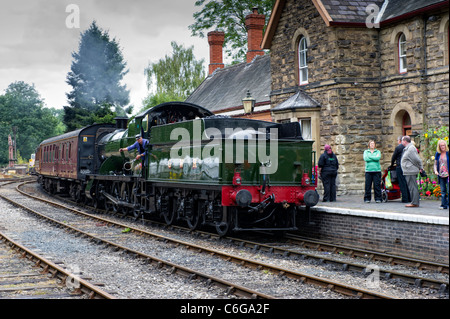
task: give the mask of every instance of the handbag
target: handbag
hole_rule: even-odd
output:
[[[389,170],[388,173],[385,179],[385,185],[387,189],[391,189],[393,188],[391,178],[391,173]]]

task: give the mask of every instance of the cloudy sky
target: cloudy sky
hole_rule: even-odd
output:
[[[66,77],[72,61],[71,53],[77,51],[81,33],[95,20],[100,28],[109,32],[110,38],[116,38],[120,44],[129,72],[124,78],[124,82],[130,91],[131,104],[135,105],[134,114],[140,109],[142,100],[147,94],[144,70],[150,63],[156,62],[171,52],[170,42],[174,41],[187,47],[194,46],[194,53],[197,60],[204,58],[205,71],[209,62],[209,48],[206,38],[191,37],[188,26],[194,22],[193,13],[202,9],[194,6],[195,0],[74,0],[0,0],[0,93],[1,95],[11,82],[22,81],[34,85],[48,107],[61,108],[67,104],[66,95],[72,88],[66,84]],[[79,9],[79,29],[74,24],[77,14],[71,5]]]

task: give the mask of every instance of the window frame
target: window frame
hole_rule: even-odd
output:
[[[312,120],[309,116],[308,118],[299,118],[298,121],[300,125],[302,137],[305,140],[312,140]],[[305,138],[304,133],[305,128],[307,128],[309,129],[308,136],[310,138]],[[309,126],[303,124],[306,122],[309,122]]]
[[[301,36],[299,40],[297,48],[298,70],[298,76],[299,86],[308,84],[309,82],[309,73],[307,59],[308,49],[308,45],[307,40],[305,36]],[[306,79],[303,78],[303,74],[304,70],[306,74]],[[303,66],[302,64],[303,61]]]
[[[406,41],[406,36],[403,32],[399,34],[397,44],[398,69],[399,73],[402,74],[407,73],[407,58],[406,45],[407,39]]]

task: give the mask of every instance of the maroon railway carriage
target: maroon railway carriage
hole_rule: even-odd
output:
[[[85,175],[96,172],[100,164],[99,156],[96,142],[103,136],[115,130],[115,125],[109,124],[94,124],[77,130],[45,140],[39,145],[36,151],[35,166],[36,172],[39,176],[39,181],[44,188],[51,193],[60,192],[69,193],[75,200],[77,193],[81,192],[81,181],[85,180]]]

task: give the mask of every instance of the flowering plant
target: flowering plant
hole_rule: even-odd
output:
[[[449,137],[449,126],[443,126],[439,128],[429,128],[428,130],[424,131],[420,138],[422,153],[424,160],[424,166],[428,172],[432,172],[434,164],[436,150],[437,148],[437,144],[439,140],[445,140],[448,145]]]
[[[428,176],[425,180],[421,179],[417,180],[420,196],[424,196],[429,198],[433,198],[433,196],[437,198],[440,198],[441,194],[440,186],[439,185],[436,181],[431,179]]]

